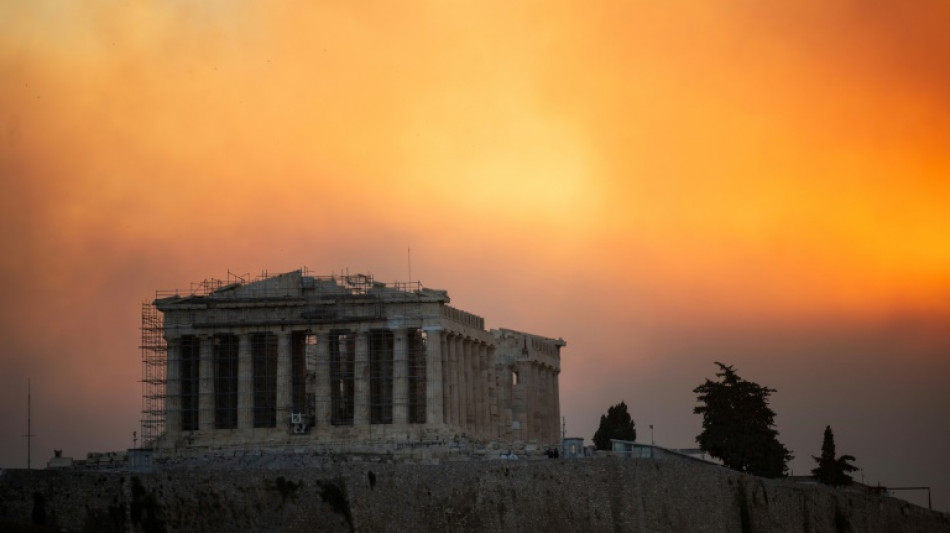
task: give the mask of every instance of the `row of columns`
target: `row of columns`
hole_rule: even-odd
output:
[[[538,440],[544,442],[556,442],[560,440],[559,429],[560,420],[559,403],[558,368],[532,361],[519,365],[519,382],[518,387],[522,387],[524,402],[524,416],[527,428],[523,428],[522,437],[527,440]]]
[[[393,334],[392,419],[394,424],[404,424],[409,422],[409,383],[408,352],[409,342],[407,328],[391,329]],[[369,330],[356,331],[354,359],[354,426],[363,426],[370,424],[370,366],[368,344]],[[425,424],[438,424],[442,422],[442,388],[439,380],[427,377],[441,375],[441,354],[438,328],[424,328],[429,335],[425,357],[426,365]],[[330,331],[317,332],[316,355],[316,378],[315,391],[316,401],[315,423],[317,427],[330,426],[332,417],[330,401],[331,394],[329,338]],[[437,342],[430,341],[434,335]]]
[[[518,364],[519,385],[512,385],[503,372],[500,391],[493,363],[494,345],[461,333],[434,326],[423,328],[427,336],[425,360],[425,422],[429,427],[445,425],[476,437],[491,438],[505,435],[511,424],[509,418],[520,419],[520,432],[516,432],[516,438],[553,442],[559,440],[558,368],[526,360]],[[409,404],[408,331],[393,328],[392,423],[405,425],[409,420]],[[317,331],[313,392],[316,398],[313,422],[317,428],[331,427],[330,331]],[[198,430],[205,431],[215,429],[215,403],[213,335],[199,335]],[[370,425],[370,366],[368,341],[370,329],[355,331],[354,369],[353,426]],[[276,377],[277,427],[283,427],[288,422],[292,404],[292,331],[277,332],[278,350]],[[238,428],[253,428],[253,366],[250,333],[238,334]],[[167,427],[170,432],[181,432],[181,338],[169,338],[166,391]],[[516,407],[510,415],[500,404],[501,396],[505,396],[507,408]]]
[[[490,407],[495,401],[494,389],[491,384],[493,372],[490,364],[494,347],[487,343],[456,332],[447,331],[443,337],[445,367],[442,380],[446,387],[444,405],[445,423],[471,435],[486,437],[494,436],[496,432],[492,420],[492,411]]]
[[[425,359],[425,424],[440,426],[443,422],[443,384],[438,377],[443,376],[441,327],[424,327],[428,337]],[[213,334],[200,334],[199,339],[198,378],[198,430],[205,431],[215,429],[215,390]],[[395,424],[408,423],[409,401],[408,338],[406,329],[393,329],[392,419]],[[363,426],[370,424],[370,367],[368,341],[369,330],[360,330],[356,332],[354,359],[354,407],[353,426]],[[238,428],[254,428],[253,360],[249,333],[238,334],[237,402]],[[331,426],[330,331],[321,331],[316,333],[315,404],[314,422],[317,427]],[[168,354],[166,372],[166,429],[173,434],[181,431],[182,389],[181,385],[182,351],[181,337],[168,337],[167,342]],[[292,332],[278,332],[278,351],[276,377],[277,426],[282,427],[288,422],[292,404]]]

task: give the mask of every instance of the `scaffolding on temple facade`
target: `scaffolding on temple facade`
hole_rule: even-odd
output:
[[[166,392],[167,347],[164,337],[162,313],[150,302],[143,302],[141,321],[141,342],[140,349],[143,367],[142,384],[143,391],[141,428],[142,448],[148,448],[158,436],[164,433],[166,416],[165,406]]]
[[[256,333],[249,336],[252,367],[250,372],[240,373],[238,336],[231,333],[217,333],[209,336],[210,344],[203,347],[197,337],[186,336],[171,349],[165,341],[165,327],[176,328],[174,323],[166,324],[154,301],[142,303],[141,341],[142,381],[143,388],[141,430],[143,448],[149,447],[166,431],[168,420],[178,420],[182,431],[199,431],[201,420],[209,421],[214,429],[236,428],[244,420],[251,420],[254,427],[275,427],[284,422],[312,420],[320,403],[327,403],[332,425],[352,425],[354,420],[354,395],[357,381],[366,381],[372,396],[371,417],[375,423],[391,423],[394,402],[406,405],[411,422],[425,422],[425,333],[415,329],[408,332],[408,365],[409,387],[400,398],[394,397],[391,382],[393,374],[393,339],[384,332],[373,331],[368,340],[372,370],[362,377],[355,375],[354,359],[356,334],[352,332],[332,337],[328,348],[331,395],[317,397],[310,387],[316,367],[316,334],[295,334],[292,339],[291,391],[288,405],[275,404],[277,337],[271,333]],[[366,296],[373,289],[386,288],[406,293],[423,290],[420,282],[379,283],[372,275],[345,273],[319,276],[304,268],[299,271],[315,292],[342,290],[352,297]],[[155,298],[226,296],[231,289],[244,287],[277,277],[263,270],[258,276],[228,272],[226,279],[210,278],[191,283],[187,289],[155,290]],[[201,368],[198,354],[206,348],[212,353],[213,364]],[[252,402],[239,402],[238,390],[254,390]],[[268,297],[268,288],[263,284],[255,297]],[[248,317],[233,314],[228,317],[239,323]],[[290,432],[302,433],[300,425],[291,423]]]

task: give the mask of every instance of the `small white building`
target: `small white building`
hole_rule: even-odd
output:
[[[574,458],[589,456],[589,450],[585,449],[584,442],[584,438],[576,437],[563,439],[562,455],[565,458]]]

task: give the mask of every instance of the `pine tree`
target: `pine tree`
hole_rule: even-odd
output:
[[[775,414],[768,405],[769,397],[774,390],[740,378],[733,367],[716,362],[721,370],[715,375],[721,379],[715,382],[708,379],[694,390],[701,405],[694,407],[694,413],[703,415],[703,429],[696,439],[702,449],[714,457],[721,459],[726,467],[764,477],[779,477],[785,475],[788,461],[793,457],[777,437],[779,432],[773,427]]]
[[[636,440],[636,434],[635,423],[629,413],[626,405],[622,400],[619,404],[609,407],[607,414],[601,416],[600,424],[593,437],[593,441],[596,449],[601,450],[611,450],[611,439],[634,441]]]
[[[812,456],[819,466],[812,470],[812,474],[820,483],[833,486],[851,485],[854,481],[848,473],[858,469],[850,463],[856,458],[848,454],[836,458],[836,449],[833,432],[829,424],[824,431],[821,457]]]

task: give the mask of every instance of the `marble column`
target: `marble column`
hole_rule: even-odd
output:
[[[474,421],[473,428],[475,435],[479,436],[483,430],[482,419],[485,406],[483,398],[483,385],[484,383],[482,373],[482,344],[479,340],[473,343],[472,351],[473,355],[473,400],[475,405],[474,414]]]
[[[479,341],[473,341],[472,346],[472,363],[473,377],[472,381],[473,399],[474,408],[473,411],[474,416],[473,421],[473,434],[479,437],[483,430],[482,419],[484,407],[483,398],[483,381],[481,372],[482,352],[482,343]]]
[[[465,392],[465,375],[464,338],[457,333],[453,342],[455,351],[456,359],[455,377],[456,383],[456,399],[457,403],[456,416],[456,424],[460,431],[465,428],[466,422],[466,412],[467,406]]]
[[[325,428],[330,426],[331,416],[330,418],[331,403],[330,380],[329,349],[330,340],[328,331],[319,331],[317,335],[315,377],[315,426],[318,428]]]
[[[521,402],[521,410],[519,418],[521,427],[520,434],[520,438],[525,441],[529,439],[530,415],[532,404],[532,400],[530,392],[530,362],[524,361],[518,366],[518,383],[517,387]]]
[[[459,363],[460,367],[459,372],[460,404],[460,426],[464,432],[468,433],[469,429],[468,413],[470,405],[470,400],[468,392],[469,377],[468,358],[468,340],[461,336],[458,343],[459,353]]]
[[[181,391],[181,337],[166,338],[167,356],[165,403],[166,417],[166,432],[172,436],[180,433],[182,426],[182,415],[181,408],[182,404]]]
[[[501,399],[501,379],[507,376],[501,374],[495,360],[495,354],[494,347],[489,345],[487,352],[489,388],[489,414],[490,438],[496,438],[501,437],[500,426],[504,404]]]
[[[525,405],[525,423],[523,429],[523,433],[525,440],[533,440],[535,437],[535,419],[534,414],[536,407],[536,396],[535,391],[536,383],[534,377],[534,364],[529,360],[524,366],[524,370],[523,375],[524,379]]]
[[[544,381],[541,374],[541,365],[536,363],[531,366],[532,379],[534,383],[534,393],[535,397],[534,408],[534,439],[540,441],[544,439],[544,420],[542,416],[542,412],[544,407]]]
[[[291,382],[292,370],[292,332],[280,332],[278,335],[278,347],[276,377],[276,423],[278,428],[287,428],[290,421],[292,380]]]
[[[199,336],[199,431],[210,431],[215,428],[214,403],[214,368],[212,336],[205,334]]]
[[[449,357],[447,347],[448,342],[446,333],[440,334],[440,350],[442,365],[442,395],[443,417],[443,423],[448,424],[449,420],[451,405],[449,378],[450,369],[449,368]]]
[[[547,399],[545,405],[545,414],[548,437],[548,441],[552,443],[557,443],[557,429],[558,425],[555,418],[556,412],[554,405],[554,395],[552,377],[552,368],[546,365],[545,370],[545,379],[546,395]]]
[[[406,424],[408,420],[408,337],[406,328],[392,330],[394,347],[393,372],[393,424]]]
[[[366,330],[357,332],[355,344],[354,385],[354,426],[364,426],[369,425],[370,399],[368,333]]]
[[[498,401],[498,372],[495,366],[495,359],[492,353],[492,346],[489,344],[485,346],[485,400],[489,406],[485,410],[485,425],[487,432],[487,438],[492,439],[498,437],[498,418],[499,410],[501,406]]]
[[[488,396],[488,388],[489,384],[488,375],[488,369],[487,346],[483,343],[479,343],[478,355],[479,401],[479,414],[477,422],[478,433],[483,438],[489,437],[489,422],[490,404]]]
[[[472,406],[470,413],[471,417],[470,426],[471,435],[476,436],[478,432],[478,419],[480,407],[478,393],[479,380],[478,369],[478,347],[479,343],[476,340],[472,339],[469,346],[470,362],[469,360],[470,378],[470,390]]]
[[[518,422],[518,428],[513,430],[513,438],[520,440],[527,440],[528,420],[529,404],[530,400],[528,389],[530,376],[527,362],[520,362],[516,365],[517,379],[517,385],[512,387],[512,428],[514,428],[514,422]]]
[[[250,334],[243,333],[238,336],[238,396],[237,400],[238,420],[237,427],[241,429],[249,429],[254,427],[253,365]]]
[[[546,366],[539,364],[538,367],[539,389],[538,422],[539,433],[538,435],[539,441],[546,444],[548,442],[549,434],[548,407],[548,388],[549,384]]]
[[[446,425],[451,425],[452,421],[452,385],[449,377],[452,371],[449,359],[449,347],[448,334],[444,331],[439,337],[439,346],[442,357],[442,420]]]
[[[534,428],[535,438],[539,443],[543,443],[545,434],[544,427],[544,382],[543,367],[537,362],[534,367],[536,401],[534,413]]]
[[[487,344],[485,352],[486,393],[486,400],[487,404],[486,415],[486,425],[488,429],[488,435],[491,439],[497,436],[497,419],[499,411],[499,405],[497,399],[497,377],[493,354],[492,346]]]
[[[545,437],[545,386],[543,366],[539,363],[534,364],[535,385],[537,397],[535,412],[535,424],[536,428],[535,437],[539,442],[543,442]]]
[[[442,395],[443,383],[438,377],[442,375],[441,339],[442,331],[441,326],[436,325],[423,327],[427,333],[426,374],[427,378],[426,385],[426,423],[430,426],[440,426],[444,423]]]
[[[455,417],[452,400],[455,393],[455,379],[454,370],[452,359],[452,335],[445,331],[442,335],[442,359],[446,364],[442,368],[442,397],[445,398],[445,406],[443,410],[445,414],[443,418],[446,424],[453,426]]]
[[[459,425],[459,410],[460,406],[459,395],[459,356],[457,346],[457,338],[454,334],[449,334],[446,339],[446,346],[449,353],[449,370],[446,384],[450,387],[450,394],[449,423],[457,428]]]

